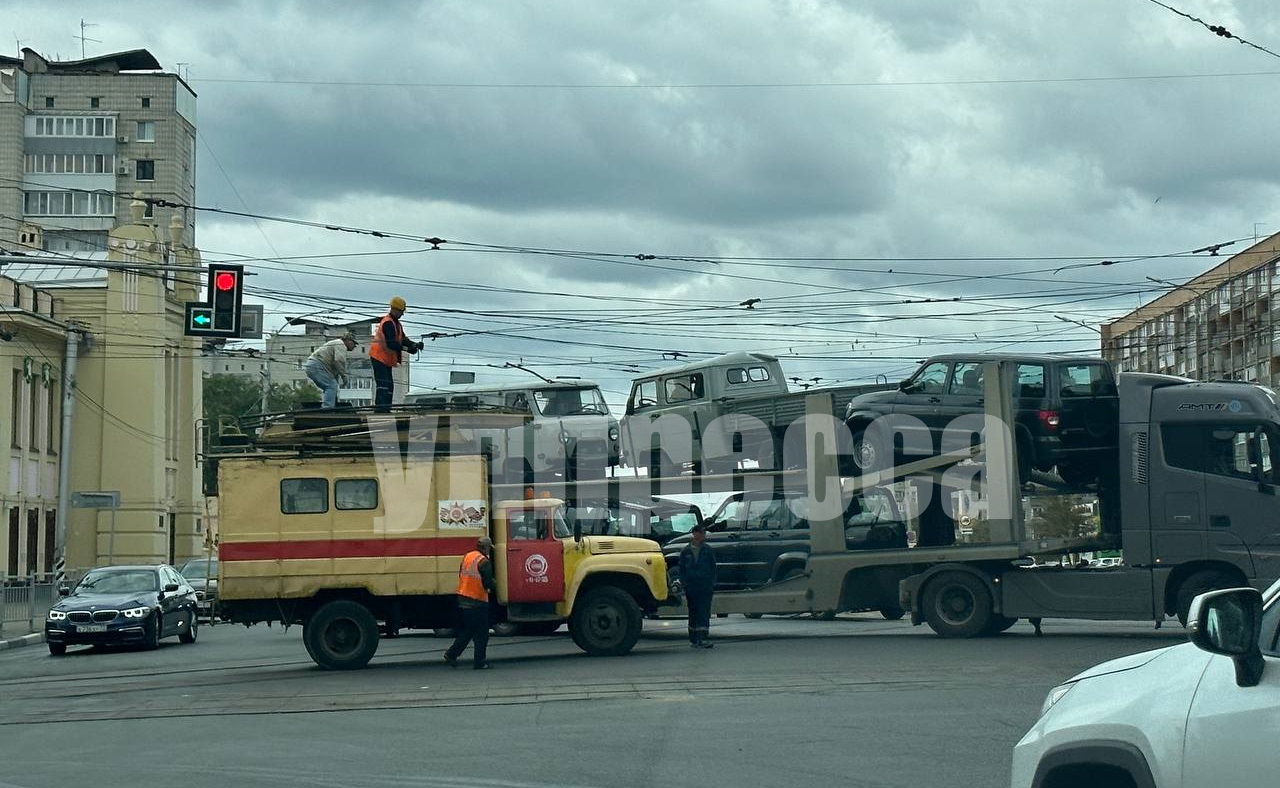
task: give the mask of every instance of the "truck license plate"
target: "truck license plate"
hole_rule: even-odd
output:
[[[107,628],[106,624],[86,624],[77,626],[77,631],[85,633],[101,633],[106,632]]]

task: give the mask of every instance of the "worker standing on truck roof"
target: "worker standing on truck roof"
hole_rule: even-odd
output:
[[[714,647],[709,638],[709,628],[711,607],[716,578],[716,561],[711,547],[705,544],[706,529],[704,524],[700,523],[692,527],[692,540],[681,552],[679,559],[680,577],[685,593],[688,610],[688,633],[691,647],[708,649]]]
[[[390,298],[388,314],[380,319],[370,344],[369,355],[375,383],[375,391],[374,402],[376,410],[386,412],[392,404],[394,385],[392,369],[401,363],[401,352],[416,353],[421,349],[422,345],[406,338],[400,320],[407,307],[406,300],[398,296]]]
[[[322,407],[328,409],[336,407],[339,386],[346,382],[347,363],[345,354],[354,350],[357,346],[354,334],[348,330],[341,338],[325,342],[310,355],[304,365],[306,376],[322,391]]]
[[[487,644],[489,635],[489,602],[491,594],[496,594],[491,558],[493,545],[489,536],[482,536],[477,541],[476,549],[466,554],[463,558],[460,567],[457,600],[461,615],[462,623],[453,643],[443,656],[444,661],[452,667],[456,667],[458,659],[469,643],[474,641],[473,668],[479,670],[491,668],[486,659]]]

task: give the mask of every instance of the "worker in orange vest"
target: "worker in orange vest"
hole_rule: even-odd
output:
[[[493,543],[488,536],[482,536],[477,541],[476,549],[464,555],[460,566],[457,599],[462,621],[454,641],[443,656],[444,661],[452,667],[457,667],[457,660],[470,642],[474,641],[473,667],[478,671],[491,668],[486,659],[486,653],[489,634],[489,602],[491,594],[496,594],[492,564]]]
[[[397,296],[390,299],[388,314],[380,319],[369,347],[369,354],[375,385],[374,405],[378,411],[388,411],[392,403],[394,384],[392,376],[392,369],[401,363],[401,352],[416,353],[421,349],[422,345],[406,338],[400,319],[407,307],[406,301],[401,297]]]

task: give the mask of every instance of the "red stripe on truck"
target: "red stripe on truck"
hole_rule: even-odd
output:
[[[431,556],[462,556],[476,546],[476,537],[454,537],[432,538],[416,538],[305,540],[222,543],[218,554],[223,561],[396,557]]]

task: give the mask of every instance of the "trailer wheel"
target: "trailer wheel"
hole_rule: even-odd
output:
[[[633,598],[623,590],[614,587],[602,586],[589,591],[575,604],[570,622],[570,633],[575,644],[585,652],[593,656],[621,656],[630,652],[639,639],[643,622],[642,612]]]
[[[1231,575],[1224,572],[1215,570],[1204,570],[1194,573],[1181,583],[1178,589],[1176,597],[1176,612],[1179,622],[1186,627],[1192,601],[1198,595],[1208,591],[1231,588],[1239,584]]]
[[[303,637],[312,658],[322,668],[332,670],[346,670],[364,668],[376,653],[380,635],[376,619],[364,605],[348,600],[336,600],[323,605],[304,625]]]
[[[923,599],[923,611],[926,622],[939,636],[951,638],[963,638],[979,636],[988,630],[993,613],[993,603],[987,588],[978,578],[966,573],[952,572],[940,575],[929,582],[925,589]]]

